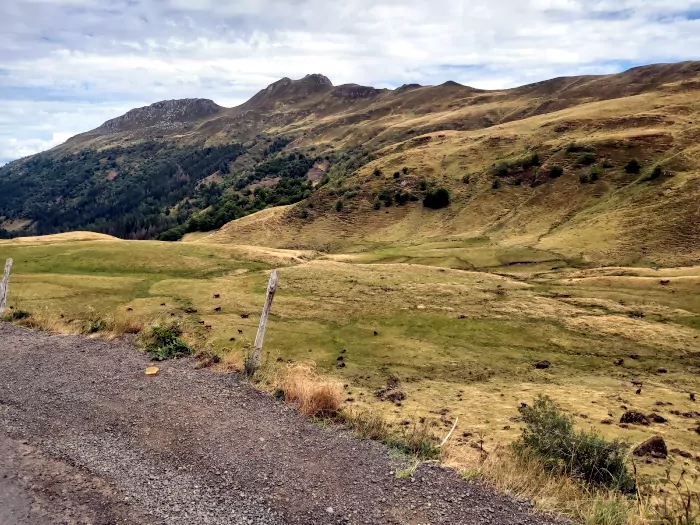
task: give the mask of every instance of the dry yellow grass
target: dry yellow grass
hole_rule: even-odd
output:
[[[313,365],[297,363],[284,367],[279,373],[276,383],[282,391],[286,402],[293,405],[303,414],[310,417],[326,418],[335,417],[342,404],[341,394],[342,388],[338,380],[319,375]]]
[[[5,245],[40,245],[60,243],[71,242],[94,241],[117,241],[121,240],[112,236],[93,232],[81,231],[71,232],[40,236],[21,237],[9,240],[0,240],[0,246]]]

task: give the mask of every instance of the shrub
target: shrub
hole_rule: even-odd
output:
[[[587,184],[591,182],[589,174],[581,174],[579,178],[581,184]]]
[[[606,169],[609,169],[613,167],[612,163],[609,161],[607,160],[603,162],[602,167]]]
[[[393,199],[391,195],[387,195],[385,198],[384,200],[383,198],[386,207],[391,207],[393,204]]]
[[[625,461],[629,446],[620,440],[608,441],[595,431],[587,432],[574,430],[572,418],[564,413],[548,396],[538,395],[532,407],[526,406],[521,409],[521,417],[526,426],[523,430],[520,439],[514,443],[515,451],[522,455],[532,454],[540,460],[547,469],[553,472],[567,475],[573,478],[587,483],[625,492],[633,491],[635,487],[634,479],[630,476]]]
[[[584,151],[584,148],[575,144],[576,143],[571,143],[567,145],[566,150],[567,153],[576,153]]]
[[[303,219],[307,219],[309,216],[308,210],[304,209],[303,209],[300,214],[300,218]]]
[[[419,188],[421,191],[425,191],[427,188],[427,183],[425,180],[421,180],[419,183]]]
[[[587,153],[584,153],[578,157],[577,162],[582,165],[590,166],[596,162],[596,156],[594,153],[590,152],[585,152]]]
[[[471,178],[469,174],[467,174],[463,176],[462,179],[461,179],[464,184],[469,184],[471,180]]]
[[[498,179],[494,179],[492,183],[492,189],[499,189],[501,186],[501,181]]]
[[[160,325],[152,326],[149,334],[150,340],[145,347],[151,358],[158,361],[190,355],[193,353],[192,348],[184,341],[180,337],[182,330],[176,322],[168,326]]]
[[[549,173],[550,178],[557,178],[563,175],[564,171],[562,167],[560,166],[552,166]]]
[[[501,162],[494,167],[494,173],[495,175],[500,177],[504,177],[508,176],[510,171],[510,167],[508,163],[504,162]]]
[[[443,208],[449,206],[450,202],[450,197],[449,190],[443,187],[441,187],[430,191],[428,191],[424,199],[423,204],[426,208],[437,209]]]
[[[343,202],[342,200],[338,200],[336,203],[335,208],[337,212],[338,212],[342,211],[343,207]]]
[[[398,171],[394,173],[393,176],[394,179],[399,179],[400,177],[400,171],[399,173]]]
[[[374,176],[381,176],[382,174],[382,173],[381,169],[377,168],[373,171]]]
[[[379,210],[381,207],[381,200],[378,198],[374,200],[373,207],[374,210]]]
[[[404,167],[403,166],[402,171],[405,176],[407,174],[409,170],[408,167]]]
[[[631,159],[624,168],[626,173],[631,174],[638,174],[641,170],[641,164],[635,159]]]
[[[649,179],[652,180],[659,178],[663,175],[663,171],[661,167],[657,165],[653,169],[650,175],[649,174]]]
[[[596,182],[600,177],[600,173],[598,169],[595,168],[590,171],[589,176],[590,182]]]
[[[9,321],[16,321],[25,319],[30,317],[30,313],[21,309],[14,309],[9,311],[4,314],[3,319]]]
[[[402,192],[400,191],[396,193],[395,197],[396,203],[400,206],[406,203],[410,198],[410,194],[408,193]]]

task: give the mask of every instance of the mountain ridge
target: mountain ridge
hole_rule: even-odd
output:
[[[0,225],[11,227],[6,236],[54,233],[73,227],[133,238],[150,238],[172,230],[171,240],[188,231],[208,230],[269,206],[291,204],[282,210],[289,237],[317,246],[325,235],[354,242],[365,233],[378,242],[395,237],[408,222],[419,221],[405,231],[454,235],[469,232],[538,243],[594,211],[597,201],[600,216],[631,218],[630,209],[646,210],[657,185],[670,196],[657,199],[654,213],[668,213],[682,221],[696,219],[685,195],[677,211],[664,208],[681,183],[690,196],[696,195],[697,152],[695,147],[700,119],[700,61],[637,67],[615,75],[564,77],[504,90],[481,90],[451,82],[435,86],[408,84],[392,90],[349,84],[337,86],[320,73],[276,81],[236,108],[223,108],[205,99],[159,103],[132,111],[56,148],[0,169]],[[453,204],[443,211],[417,213],[428,184],[442,185],[453,194]],[[646,178],[657,165],[663,177],[643,185],[624,171],[626,161],[639,160]],[[661,225],[667,238],[648,253],[667,250],[670,241],[695,254],[692,227],[679,242]],[[253,242],[266,238],[266,232],[245,227],[245,234],[218,235],[218,239]],[[379,231],[374,225],[377,202],[389,221]],[[552,167],[562,168],[565,176],[557,181],[548,174]],[[283,235],[265,242],[288,246],[290,241]],[[597,183],[589,185],[582,183],[595,167]],[[113,207],[115,188],[127,194]],[[384,194],[402,205],[385,207]],[[530,156],[537,156],[539,165],[528,165]],[[41,188],[30,196],[23,187]],[[434,224],[432,212],[445,219]],[[264,229],[266,221],[256,221],[256,227]],[[350,229],[341,231],[335,227],[343,223]]]

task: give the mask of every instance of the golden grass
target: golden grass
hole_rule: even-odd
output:
[[[342,404],[341,394],[342,386],[338,380],[322,376],[317,373],[314,365],[298,363],[286,366],[279,373],[277,380],[277,385],[284,393],[284,398],[286,402],[294,406],[303,414],[309,417],[320,418],[331,418],[336,416]]]

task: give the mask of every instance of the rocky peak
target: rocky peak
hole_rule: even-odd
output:
[[[369,98],[380,94],[383,91],[373,87],[367,86],[363,86],[356,84],[345,84],[335,88],[333,91],[333,96],[338,98],[353,99],[360,99]]]
[[[121,116],[106,122],[95,131],[114,133],[154,127],[165,131],[182,128],[188,123],[216,114],[223,109],[211,100],[207,99],[181,99],[179,100],[168,100],[157,102],[148,106],[134,109]]]
[[[266,88],[258,93],[245,104],[248,107],[262,109],[272,109],[276,103],[293,103],[315,94],[323,93],[329,91],[333,88],[333,84],[326,76],[319,74],[308,74],[301,79],[295,80],[285,77],[271,84]]]

